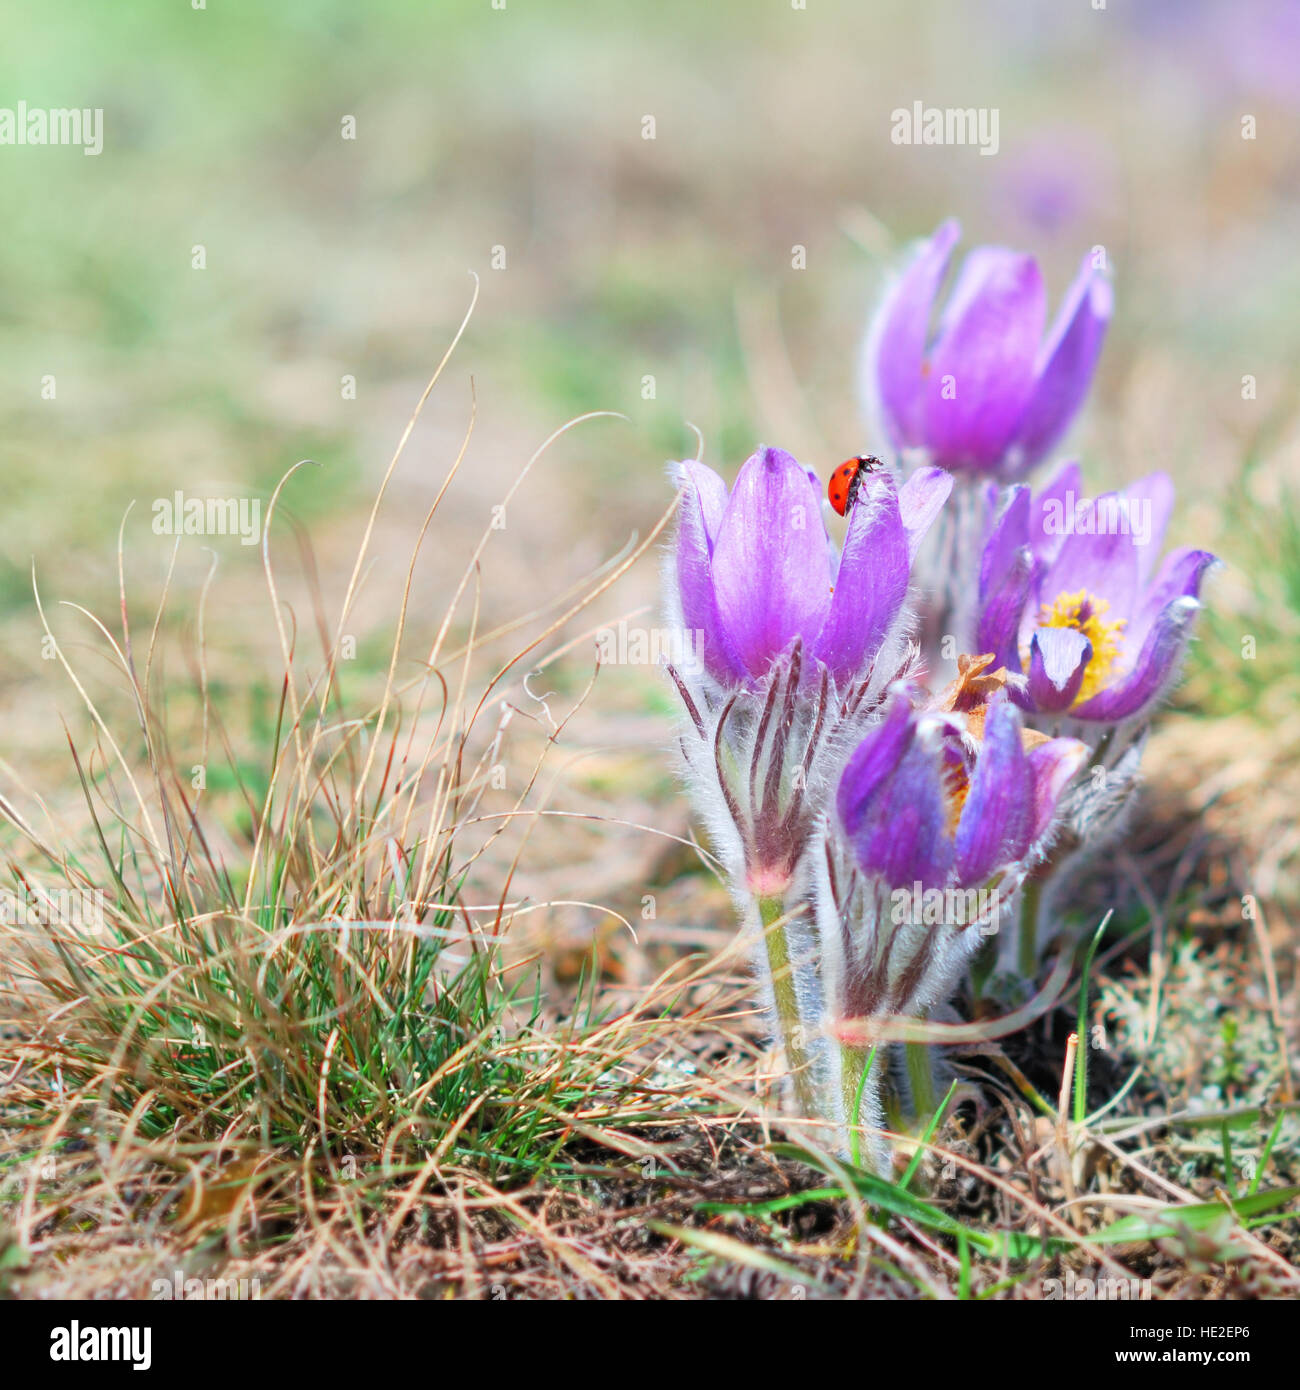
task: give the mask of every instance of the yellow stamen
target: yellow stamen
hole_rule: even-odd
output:
[[[1092,650],[1074,706],[1082,704],[1103,689],[1110,680],[1123,643],[1122,632],[1126,625],[1125,619],[1105,620],[1104,615],[1111,605],[1106,601],[1081,590],[1075,593],[1061,592],[1052,604],[1043,604],[1038,622],[1039,627],[1071,628],[1082,633],[1091,642]]]

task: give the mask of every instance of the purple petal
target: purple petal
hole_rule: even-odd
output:
[[[1195,598],[1183,597],[1175,600],[1162,611],[1148,632],[1136,662],[1128,674],[1073,711],[1075,718],[1113,723],[1133,717],[1159,699],[1172,680],[1187,643],[1195,616],[1200,606]]]
[[[1015,488],[1007,506],[995,524],[982,554],[979,582],[980,602],[976,636],[976,651],[995,653],[998,664],[1017,674],[1021,671],[1018,636],[1022,615],[1028,602],[1034,569],[1033,556],[1026,542],[1030,495],[1027,488]]]
[[[909,562],[914,559],[921,542],[951,494],[954,481],[953,475],[938,467],[922,467],[915,470],[898,490],[898,505],[902,523],[906,532]]]
[[[1017,476],[1025,473],[1046,454],[1068,428],[1088,392],[1112,311],[1114,297],[1108,280],[1092,266],[1089,252],[1064,299],[1050,333],[1042,347],[1035,375],[1037,381],[1017,433]]]
[[[837,789],[837,810],[846,833],[851,837],[861,828],[863,817],[884,780],[893,772],[915,736],[915,725],[911,705],[906,697],[894,698],[883,720],[868,733],[849,757]]]
[[[947,834],[948,808],[934,754],[912,742],[893,771],[878,786],[872,798],[854,809],[855,828],[850,837],[857,863],[864,873],[878,876],[892,887],[911,886],[918,881],[927,889],[945,884],[952,859],[952,843]]]
[[[981,653],[993,652],[995,659],[995,668],[1002,667],[1014,675],[1022,674],[1022,660],[1019,643],[1019,628],[1032,592],[1034,569],[1033,557],[1028,547],[1022,547],[1015,555],[1013,565],[1005,572],[1001,585],[990,594],[981,609],[976,636],[976,650]]]
[[[850,681],[874,657],[906,599],[910,558],[893,477],[884,473],[865,476],[850,518],[827,619],[813,653],[828,666],[838,682]]]
[[[952,250],[960,237],[960,225],[952,218],[942,224],[928,241],[924,242],[887,295],[874,319],[865,356],[866,385],[868,396],[878,395],[886,427],[896,450],[922,444],[924,378],[922,369],[934,301],[946,271]]]
[[[679,486],[685,485],[692,489],[687,498],[694,497],[707,541],[708,553],[711,557],[728,499],[728,490],[724,479],[711,468],[696,460],[685,460],[675,464],[675,472]]]
[[[1034,843],[1040,841],[1049,829],[1056,816],[1061,795],[1066,785],[1087,760],[1089,753],[1087,746],[1078,740],[1069,738],[1056,738],[1037,746],[1029,752],[1028,756],[1033,785],[1033,818],[1031,836]]]
[[[733,489],[714,544],[712,570],[719,617],[749,675],[762,676],[774,658],[786,650],[797,636],[811,643],[821,631],[830,607],[831,577],[818,496],[805,471],[787,452],[763,448],[745,463]]]
[[[1147,590],[1126,634],[1131,644],[1143,641],[1151,626],[1169,604],[1182,597],[1199,598],[1202,578],[1218,561],[1211,552],[1188,547],[1174,550],[1165,557],[1155,578]]]
[[[982,597],[1000,584],[1005,572],[1014,565],[1016,555],[1027,543],[1031,496],[1028,488],[1018,486],[1010,489],[1007,503],[993,525],[981,556],[979,590]]]
[[[980,530],[987,535],[1000,514],[1007,490],[995,481],[990,480],[985,483],[981,495],[978,491],[976,495],[983,502],[977,513],[980,521]]]
[[[1064,464],[1049,482],[1034,496],[1029,519],[1029,537],[1035,554],[1048,565],[1057,557],[1066,537],[1072,531],[1075,508],[1082,494],[1081,470],[1077,462],[1071,461]]]
[[[1040,599],[1050,605],[1062,594],[1082,591],[1109,604],[1106,621],[1127,620],[1135,607],[1138,596],[1138,559],[1126,526],[1116,522],[1119,505],[1117,494],[1111,493],[1094,500],[1091,512],[1082,512],[1076,518],[1076,526],[1085,527],[1067,536],[1040,587]],[[1102,534],[1091,533],[1087,528],[1099,525],[1105,528]]]
[[[1030,643],[1029,697],[1033,708],[1044,713],[1056,713],[1069,708],[1077,697],[1093,652],[1092,644],[1082,633],[1070,627],[1037,628]]]
[[[1015,707],[1003,700],[988,706],[982,742],[955,837],[955,862],[958,884],[982,883],[996,868],[1022,858],[1031,844],[1031,779],[1029,763],[1022,745],[1020,719]]]
[[[1175,489],[1171,478],[1165,472],[1155,472],[1140,479],[1125,489],[1123,493],[1128,513],[1133,543],[1138,549],[1139,584],[1146,584],[1162,548],[1164,537],[1175,501]]]
[[[925,392],[925,439],[936,461],[955,467],[989,468],[999,462],[1022,417],[1034,385],[1033,370],[1045,319],[1045,298],[1041,275],[1034,259],[998,248],[980,248],[969,255],[949,304],[939,338],[930,357]]]
[[[687,632],[699,634],[696,640],[708,672],[723,685],[733,685],[744,678],[744,668],[720,621],[712,576],[711,557],[717,529],[727,501],[727,488],[721,477],[705,465],[689,461],[676,465],[676,481],[686,489],[681,503],[677,541],[676,570],[683,625]]]

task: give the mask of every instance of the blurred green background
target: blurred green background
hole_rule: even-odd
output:
[[[0,105],[103,107],[104,150],[0,147],[6,221],[0,243],[0,364],[6,516],[0,611],[14,654],[0,688],[34,687],[41,673],[30,646],[31,564],[61,596],[112,595],[118,525],[130,501],[129,563],[160,577],[170,549],[147,531],[149,502],[176,489],[269,492],[286,467],[308,455],[323,465],[291,485],[289,510],[311,523],[326,584],[350,567],[358,517],[480,274],[480,305],[394,488],[397,502],[426,507],[477,399],[475,438],[448,507],[453,522],[476,532],[518,466],[551,430],[582,410],[622,410],[632,423],[598,422],[566,438],[525,495],[531,523],[499,581],[513,591],[541,572],[557,588],[655,517],[666,499],[663,460],[695,448],[687,420],[704,431],[708,459],[732,471],[759,440],[787,446],[820,471],[869,444],[853,381],[864,322],[892,253],[951,213],[963,218],[967,242],[1003,241],[1039,254],[1055,301],[1085,248],[1104,244],[1115,273],[1116,315],[1092,401],[1071,437],[1095,488],[1161,466],[1185,486],[1174,539],[1207,538],[1245,460],[1261,460],[1250,485],[1273,508],[1299,457],[1292,413],[1300,323],[1296,6],[1108,1],[1105,8],[998,0],[594,3],[533,1],[207,1],[7,5]],[[893,145],[890,112],[913,104],[998,108],[1000,150]],[[223,542],[221,563],[236,573],[257,565],[257,552]]]

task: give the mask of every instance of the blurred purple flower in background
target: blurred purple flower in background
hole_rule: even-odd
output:
[[[1184,548],[1173,551],[1154,568],[1175,499],[1169,476],[1156,472],[1121,491],[1093,499],[1083,498],[1078,465],[1070,462],[1036,495],[1018,486],[990,532],[980,565],[976,650],[995,653],[998,663],[1027,680],[1013,695],[1028,710],[1050,722],[1066,718],[1112,725],[1148,714],[1175,677],[1199,606],[1200,583],[1215,557],[1204,549]]]
[[[1121,44],[1123,54],[1141,62],[1156,61],[1194,87],[1198,110],[1205,110],[1209,102],[1221,107],[1253,93],[1294,109],[1300,101],[1300,5],[1294,0],[1252,0],[1249,5],[1224,4],[1221,0],[1144,0],[1124,14],[1130,32],[1141,41],[1137,46]]]
[[[1045,339],[1046,297],[1042,276],[1034,257],[998,247],[977,247],[968,254],[943,311],[936,334],[931,338],[932,312],[961,228],[951,218],[921,245],[885,297],[869,330],[863,365],[863,394],[896,450],[923,450],[929,462],[951,470],[1012,479],[1025,475],[1066,432],[1089,388],[1112,309],[1112,293],[1106,278],[1086,256]]]
[[[1112,158],[1103,142],[1078,129],[1057,127],[1037,134],[1005,152],[1005,160],[1000,160],[996,180],[988,184],[989,214],[1003,219],[1009,210],[1032,234],[1053,237],[1069,233],[1081,225],[1110,224],[1118,209],[1118,179]]]

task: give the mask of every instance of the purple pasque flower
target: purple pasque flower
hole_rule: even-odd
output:
[[[961,228],[956,220],[949,219],[921,246],[888,292],[870,327],[863,365],[863,390],[896,450],[924,450],[930,462],[953,471],[1015,479],[1027,473],[1065,433],[1088,391],[1113,307],[1110,284],[1087,254],[1045,339],[1046,297],[1042,276],[1034,257],[999,247],[977,247],[968,254],[932,337],[930,319]]]
[[[859,872],[892,890],[983,887],[1031,863],[1051,828],[1061,790],[1087,753],[1083,744],[1071,738],[1046,739],[1024,728],[1020,710],[1000,695],[968,712],[919,710],[901,694],[894,699],[882,721],[862,741],[846,763],[836,794],[835,821]]]
[[[821,810],[820,797],[829,779],[821,764],[838,728],[846,722],[864,722],[873,707],[867,691],[881,689],[904,670],[912,657],[899,638],[912,556],[951,488],[951,477],[938,469],[919,470],[901,490],[888,472],[865,475],[849,517],[844,547],[837,558],[826,533],[820,490],[807,470],[783,450],[760,448],[743,466],[730,493],[720,476],[704,464],[688,460],[674,466],[682,494],[680,522],[668,592],[670,613],[692,641],[680,644],[698,657],[694,671],[670,667],[698,738],[684,740],[688,765],[734,879],[761,896],[779,893],[789,883]]]
[[[845,1023],[861,1030],[866,1020],[920,1017],[947,999],[985,937],[995,933],[1026,875],[1046,855],[1065,788],[1087,757],[1087,747],[1077,739],[1045,737],[1023,727],[1022,714],[999,690],[952,709],[917,709],[904,688],[898,690],[883,718],[859,744],[844,767],[827,825],[824,854],[816,865],[816,923],[827,1034],[845,1036]],[[863,1052],[846,1045],[826,1062],[841,1074],[826,1083],[825,1093],[843,1097],[839,1121],[844,1127],[878,1122],[878,1081],[859,1085]],[[977,691],[986,660],[974,659],[968,690]],[[862,1092],[863,1108],[853,1115],[848,1098]]]
[[[865,727],[883,688],[908,670],[916,654],[902,639],[911,557],[952,486],[942,469],[919,470],[900,490],[889,473],[865,475],[849,517],[846,540],[837,558],[826,533],[820,491],[805,469],[784,451],[761,447],[744,465],[731,492],[713,470],[692,460],[675,466],[683,497],[674,564],[667,584],[670,615],[693,640],[679,644],[699,657],[693,670],[669,665],[691,723],[682,744],[696,797],[731,877],[741,894],[774,899],[785,893],[818,822],[836,770],[832,765],[846,731]]]
[[[841,694],[864,676],[897,623],[906,597],[912,556],[951,490],[952,478],[937,468],[919,470],[900,489],[888,472],[865,475],[838,560],[828,547],[819,488],[808,471],[782,450],[761,447],[745,462],[730,493],[719,474],[696,460],[673,466],[683,494],[675,560],[676,598],[681,625],[696,638],[707,674],[723,689],[754,688],[798,640],[811,678],[823,665]]]
[[[1201,580],[1216,558],[1208,551],[1188,547],[1172,551],[1155,566],[1173,505],[1175,488],[1166,473],[1153,473],[1121,491],[1090,499],[1083,496],[1078,465],[1068,462],[1037,495],[1017,486],[991,530],[981,556],[975,638],[978,651],[994,653],[1000,666],[1025,679],[1014,688],[1014,698],[1042,724],[1071,721],[1112,726],[1147,715],[1175,678],[1199,606]]]
[[[803,1019],[821,1015],[810,922],[802,894],[803,863],[831,796],[844,747],[872,716],[881,690],[910,668],[917,652],[902,639],[911,562],[918,543],[951,490],[951,478],[938,469],[919,470],[901,490],[889,473],[865,475],[849,515],[845,545],[836,556],[826,530],[816,478],[781,450],[761,448],[743,466],[731,492],[714,471],[693,460],[673,467],[682,492],[679,531],[665,590],[674,633],[693,661],[669,666],[689,720],[680,739],[691,791],[726,873],[752,943],[763,999],[792,1077],[793,1096],[802,1114],[816,1114],[825,1044],[805,1037]]]

